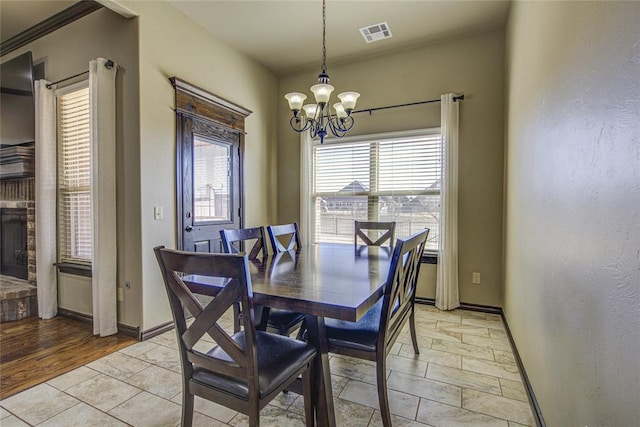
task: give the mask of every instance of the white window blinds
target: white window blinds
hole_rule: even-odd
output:
[[[349,141],[341,140],[329,141],[322,145],[314,143],[312,150],[312,221],[314,230],[313,242],[336,242],[353,243],[354,233],[354,220],[369,221],[396,221],[396,237],[406,237],[426,227],[431,229],[426,250],[437,250],[440,194],[441,152],[441,138],[439,129],[430,129],[417,134],[373,137]]]
[[[85,88],[58,95],[57,100],[58,130],[58,178],[59,262],[90,264],[91,260],[92,240],[91,166],[90,125],[90,114],[89,89]]]

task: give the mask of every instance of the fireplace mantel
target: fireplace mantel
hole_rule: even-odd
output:
[[[34,176],[34,167],[35,150],[33,142],[23,144],[6,146],[3,145],[0,151],[0,179],[5,180],[5,179],[28,178]]]

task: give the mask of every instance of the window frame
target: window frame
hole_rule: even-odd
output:
[[[409,138],[413,137],[438,135],[442,138],[441,127],[432,127],[412,130],[350,136],[341,138],[326,138],[323,146],[327,145],[364,142],[369,141],[380,141],[392,139]],[[310,140],[307,177],[309,181],[309,196],[306,202],[308,206],[310,231],[309,238],[311,242],[317,243],[316,216],[316,212],[315,201],[317,197],[330,196],[336,196],[330,192],[320,192],[316,191],[316,169],[314,151],[314,147],[321,145],[318,138]],[[423,254],[422,259],[423,263],[437,264],[438,253],[438,249],[426,249]],[[371,203],[372,199],[378,199],[380,195],[367,195],[368,205],[368,218],[371,218]],[[421,191],[419,195],[441,195],[441,188],[435,190]],[[375,175],[380,176],[379,171]],[[438,247],[440,237],[438,235]]]
[[[87,277],[91,277],[92,265],[91,259],[87,260],[81,259],[62,259],[62,236],[63,230],[61,224],[62,210],[61,195],[66,191],[61,188],[60,181],[62,171],[60,130],[59,99],[62,96],[85,89],[89,89],[89,82],[88,78],[81,81],[55,90],[56,144],[56,194],[57,198],[56,215],[57,230],[56,237],[57,246],[56,262],[59,272],[64,273],[78,275]],[[92,174],[93,164],[94,162],[91,141],[91,130],[89,127],[89,144],[90,174]],[[91,211],[93,208],[93,186],[90,177],[89,191],[91,202]],[[94,227],[92,218],[90,231],[92,251],[93,252]],[[88,103],[89,114],[91,114],[91,99],[89,94],[89,105]]]

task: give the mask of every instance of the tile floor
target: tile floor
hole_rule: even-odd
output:
[[[389,397],[394,426],[418,427],[429,426],[489,426],[512,427],[535,425],[522,382],[500,316],[468,311],[441,312],[433,306],[417,305],[417,324],[420,354],[415,356],[407,329],[399,338],[387,360]],[[180,370],[175,332],[171,331],[146,341],[138,343],[6,399],[0,401],[0,423],[2,427],[25,426],[179,426],[180,420],[181,387]],[[373,363],[334,355],[330,361],[338,426],[381,426]],[[304,425],[303,397],[290,393],[282,394],[261,412],[261,425],[283,427]],[[216,404],[196,398],[195,426],[244,426],[248,421],[245,416]],[[231,318],[227,317],[223,326],[231,328]]]

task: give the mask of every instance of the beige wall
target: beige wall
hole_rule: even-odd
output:
[[[45,62],[45,78],[52,82],[88,70],[89,61],[98,57],[105,57],[114,60],[121,67],[117,75],[117,169],[118,287],[127,282],[140,283],[140,235],[138,155],[138,70],[137,47],[137,24],[135,20],[127,20],[108,10],[101,9],[2,57],[2,62],[31,49],[35,63]],[[92,311],[90,278],[59,274],[59,307],[90,315]],[[131,289],[123,302],[118,302],[118,322],[133,326],[139,326],[142,295],[139,289]]]
[[[505,314],[548,426],[636,426],[640,419],[640,216],[640,2],[514,2],[509,20],[507,42],[507,113],[508,123],[506,213]]]
[[[275,187],[277,80],[268,70],[228,47],[167,3],[155,1],[145,2],[132,1],[125,4],[139,14],[140,92],[140,166],[141,188],[140,192],[142,281],[134,284],[142,287],[142,329],[147,330],[171,319],[162,279],[152,250],[155,245],[176,246],[175,194],[175,133],[174,92],[168,78],[176,76],[253,111],[246,121],[245,164],[246,227],[267,224],[275,219],[276,206],[270,188]],[[164,220],[153,220],[153,206],[163,206]]]
[[[451,92],[464,93],[466,97],[460,107],[460,148],[459,152],[460,172],[459,223],[460,261],[459,267],[460,295],[462,302],[496,306],[502,306],[502,216],[504,104],[504,35],[502,31],[442,43],[342,65],[329,64],[328,69],[336,94],[347,89],[361,92],[358,108],[370,108],[439,98],[441,94]],[[289,128],[290,113],[283,95],[292,91],[302,91],[312,96],[308,88],[316,82],[319,68],[287,76],[280,80],[278,106],[279,110],[278,189],[278,222],[298,221],[299,217],[299,136]],[[440,105],[436,104],[376,112],[372,116],[358,113],[352,135],[440,126]],[[435,290],[433,266],[425,265],[420,288],[421,296],[435,298]],[[471,285],[471,274],[474,270],[482,274],[482,285]]]

